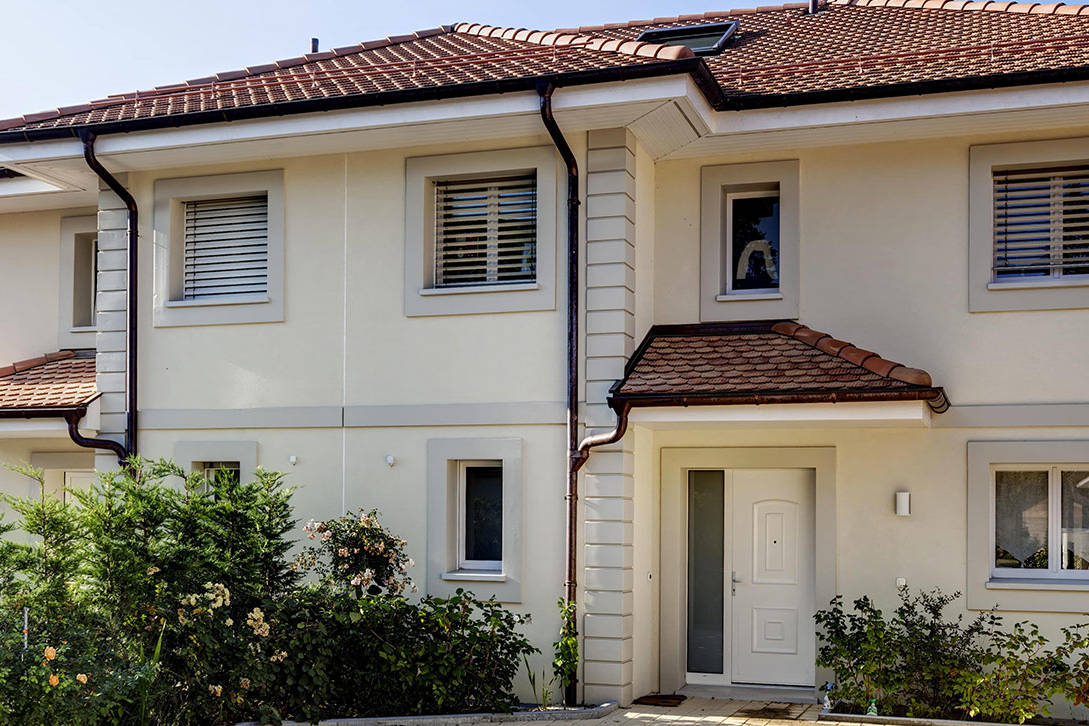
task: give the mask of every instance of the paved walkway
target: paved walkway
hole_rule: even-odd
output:
[[[675,724],[679,726],[693,724],[726,724],[732,726],[800,726],[797,721],[816,721],[819,706],[815,704],[810,705],[743,701],[723,699],[689,698],[676,707],[659,707],[635,705],[630,708],[617,710],[602,719],[582,721],[560,722],[590,726],[651,724]],[[502,722],[509,725],[514,722]]]

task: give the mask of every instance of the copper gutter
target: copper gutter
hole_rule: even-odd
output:
[[[137,453],[137,413],[138,271],[138,209],[135,197],[100,163],[95,154],[96,133],[86,130],[79,130],[79,137],[83,146],[85,160],[88,166],[124,203],[128,212],[127,249],[127,283],[126,298],[127,318],[126,367],[126,421],[125,440],[123,445],[106,439],[87,439],[79,435],[73,422],[69,419],[69,432],[72,439],[78,446],[108,449],[117,454],[119,461]]]

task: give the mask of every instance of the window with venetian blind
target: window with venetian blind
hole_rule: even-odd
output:
[[[267,294],[269,275],[269,206],[267,193],[183,202],[184,247],[183,282],[183,300],[213,300],[230,296]]]
[[[1063,164],[1059,165],[999,170],[993,170],[993,281],[1000,282],[1024,279],[1058,279],[1089,275],[1089,164]]]
[[[434,181],[434,286],[438,288],[526,283],[535,282],[537,273],[537,173],[533,171],[474,178]]]

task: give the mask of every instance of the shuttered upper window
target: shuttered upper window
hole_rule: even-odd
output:
[[[1064,278],[1072,276],[1089,275],[1089,163],[993,171],[994,233],[993,278],[996,282],[1024,278]]]
[[[536,171],[522,174],[507,174],[482,178],[435,181],[434,286],[439,287],[531,283],[537,279],[537,192]]]
[[[224,296],[267,294],[269,266],[269,209],[267,192],[261,194],[184,202],[184,249],[183,300],[213,299]]]

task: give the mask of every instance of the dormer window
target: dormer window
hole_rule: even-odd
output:
[[[687,46],[697,55],[716,55],[722,52],[727,42],[739,26],[737,21],[729,21],[682,27],[654,29],[644,31],[635,39],[643,42],[674,46]]]

